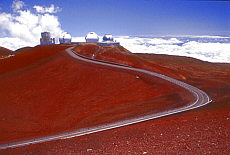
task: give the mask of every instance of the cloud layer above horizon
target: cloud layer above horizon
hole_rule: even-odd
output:
[[[230,63],[230,37],[208,36],[200,37],[192,36],[181,38],[182,37],[176,38],[153,38],[133,37],[129,37],[125,36],[127,37],[119,37],[115,40],[120,41],[122,46],[123,46],[133,53],[148,53],[161,54],[174,55],[191,57],[199,59],[204,61],[215,62],[223,62]]]
[[[0,36],[4,36],[0,38],[0,46],[2,46],[8,48],[12,50],[15,50],[22,47],[29,46],[34,46],[38,44],[39,44],[39,39],[42,31],[49,31],[54,38],[58,37],[63,31],[61,28],[61,26],[57,16],[53,15],[55,13],[62,10],[58,7],[56,7],[52,4],[51,3],[50,7],[34,5],[33,9],[29,8],[26,8],[26,4],[22,1],[18,0],[14,0],[11,7],[12,9],[12,13],[0,12]]]
[[[205,61],[214,62],[219,62],[230,63],[230,37],[212,36],[194,36],[160,37],[140,37],[122,36],[118,36],[114,38],[124,47],[133,53],[148,53],[161,54],[174,55],[191,57]],[[71,40],[76,41],[83,42],[85,37],[75,37]]]

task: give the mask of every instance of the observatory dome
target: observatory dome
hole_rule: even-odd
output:
[[[69,33],[65,32],[61,34],[60,37],[61,38],[67,39],[71,39],[71,35]]]
[[[59,42],[62,44],[71,44],[71,40],[72,38],[70,34],[66,32],[64,32],[60,35],[59,40]]]
[[[118,42],[115,41],[117,40],[114,40],[113,36],[110,34],[105,34],[103,38],[103,41],[99,42],[97,42],[98,45],[103,46],[120,46],[120,43]]]
[[[105,34],[103,38],[103,41],[113,41],[113,36],[110,34]]]
[[[94,43],[98,42],[99,38],[97,34],[94,32],[89,32],[86,36],[85,38],[87,43]]]

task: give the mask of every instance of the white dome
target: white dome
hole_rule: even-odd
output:
[[[60,38],[67,39],[71,39],[72,38],[70,34],[66,32],[63,32],[60,36]]]
[[[113,41],[113,36],[110,34],[105,34],[103,38],[103,41]]]
[[[99,38],[97,34],[94,32],[89,32],[86,36],[85,38],[87,43],[94,43],[98,42]]]
[[[70,34],[66,32],[64,32],[60,35],[59,40],[60,44],[71,44],[71,41],[72,39]]]
[[[98,35],[94,32],[90,32],[86,35],[86,39],[99,39]]]

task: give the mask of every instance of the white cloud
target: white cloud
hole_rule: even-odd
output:
[[[50,7],[46,7],[35,5],[33,8],[39,13],[56,13],[62,10],[60,9],[62,8],[56,7],[55,8],[53,4],[52,3]]]
[[[26,46],[34,46],[38,44],[39,44],[40,36],[41,32],[45,31],[49,31],[51,34],[51,36],[57,38],[62,32],[62,30],[60,24],[58,20],[58,17],[47,13],[43,14],[35,13],[32,12],[28,9],[24,10],[20,9],[25,5],[22,1],[14,1],[12,5],[13,7],[14,5],[16,9],[17,7],[17,12],[12,14],[3,12],[4,13],[0,13],[0,34],[9,34],[4,38],[0,38],[0,46],[2,46],[10,49],[13,50]]]
[[[189,41],[179,46],[178,43],[184,43],[179,40],[175,38],[168,39],[156,38],[148,38],[128,37],[119,37],[115,39],[120,42],[122,46],[123,46],[129,50],[134,53],[147,53],[164,54],[173,55],[186,56],[195,58],[206,61],[213,62],[225,62],[230,63],[230,42],[228,43],[219,43],[218,41],[214,43],[209,42],[207,43],[203,43],[195,41]]]
[[[0,46],[5,45],[2,47],[5,47],[9,49],[14,50],[18,49],[22,47],[31,46],[31,43],[20,39],[19,38],[15,38],[3,37],[5,38],[0,38]]]
[[[72,42],[85,42],[85,37],[72,37]]]
[[[18,0],[14,0],[11,7],[13,10],[15,12],[19,10],[25,6],[25,3],[22,1]]]
[[[213,36],[207,35],[167,35],[163,37],[181,37],[196,38],[206,38],[219,39],[224,38],[228,38],[230,37],[220,36],[211,35]]]

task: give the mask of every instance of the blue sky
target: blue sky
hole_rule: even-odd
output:
[[[72,34],[72,36],[83,36],[90,31],[94,31],[101,35],[107,33],[111,33],[115,35],[190,35],[230,35],[230,1],[214,1],[182,0],[63,0],[23,0],[27,7],[32,9],[34,5],[47,6],[54,5],[59,7],[63,10],[55,14],[61,24],[62,29]],[[8,0],[0,0],[0,12],[12,12],[11,7],[12,1]]]

